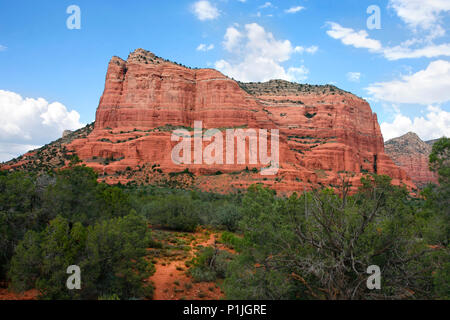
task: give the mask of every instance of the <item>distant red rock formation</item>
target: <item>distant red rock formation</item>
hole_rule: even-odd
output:
[[[385,144],[386,153],[391,157],[396,164],[405,170],[415,184],[420,187],[424,187],[429,183],[438,183],[438,178],[437,174],[429,170],[429,156],[432,150],[432,142],[428,143],[421,140],[415,133],[410,132],[402,136],[389,140]]]
[[[127,61],[114,56],[110,61],[106,77],[105,89],[96,113],[95,127],[92,132],[79,136],[66,146],[68,150],[73,150],[84,163],[98,171],[102,179],[109,183],[135,181],[146,183],[153,182],[157,174],[179,173],[186,169],[195,176],[195,185],[205,190],[224,192],[246,188],[251,184],[260,182],[283,193],[289,193],[320,186],[337,186],[340,182],[340,175],[346,172],[353,174],[352,181],[356,187],[364,173],[375,173],[392,176],[394,184],[405,184],[411,188],[415,187],[405,171],[398,167],[385,153],[383,139],[376,115],[365,100],[330,85],[323,86],[303,85],[275,79],[265,83],[239,83],[212,69],[192,69],[170,62],[142,49],[138,49],[129,55]],[[278,129],[280,134],[280,168],[276,176],[264,177],[257,172],[262,165],[209,165],[205,164],[175,165],[171,158],[171,152],[176,143],[171,140],[172,131],[177,128],[184,128],[191,132],[195,121],[202,121],[205,129],[215,128],[222,130],[229,128],[258,129]]]

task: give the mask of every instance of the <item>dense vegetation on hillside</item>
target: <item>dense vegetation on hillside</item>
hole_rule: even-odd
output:
[[[36,288],[41,292],[42,298],[51,299],[88,298],[93,299],[114,296],[125,299],[151,296],[152,287],[142,281],[150,275],[153,266],[145,259],[150,237],[145,219],[137,215],[131,208],[130,197],[119,188],[97,183],[97,176],[92,170],[85,167],[74,167],[51,175],[35,176],[17,172],[9,174],[2,173],[0,179],[0,278],[11,280],[11,285],[14,290],[19,291]],[[83,291],[71,291],[66,289],[67,269],[69,265],[79,265],[83,270]]]
[[[444,138],[435,144],[430,158],[431,168],[440,174],[440,186],[427,186],[420,197],[413,197],[403,188],[392,186],[388,177],[368,175],[358,193],[349,196],[349,186],[344,176],[340,190],[325,189],[284,198],[259,185],[253,185],[245,195],[219,195],[190,190],[171,189],[152,186],[111,186],[97,182],[97,175],[87,167],[74,165],[68,169],[46,174],[34,174],[22,172],[0,172],[0,282],[16,291],[38,288],[41,299],[136,299],[151,298],[153,288],[148,279],[155,269],[147,249],[158,245],[151,228],[191,232],[201,225],[222,231],[221,242],[233,249],[234,254],[211,247],[202,249],[191,262],[188,272],[196,281],[214,281],[219,279],[228,299],[450,299],[450,215],[449,211],[450,187],[450,139]],[[67,269],[71,265],[79,265],[82,271],[82,290],[66,289]],[[377,265],[381,271],[381,290],[367,290],[367,267]]]

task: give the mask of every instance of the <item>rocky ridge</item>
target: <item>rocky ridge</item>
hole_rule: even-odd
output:
[[[385,148],[386,152],[393,160],[397,165],[405,170],[417,186],[422,187],[426,186],[429,183],[438,183],[438,179],[437,175],[429,170],[429,156],[432,150],[432,143],[422,141],[416,133],[410,132],[402,136],[392,139],[385,143]],[[433,143],[438,140],[432,140]]]
[[[342,175],[349,175],[356,189],[361,177],[367,173],[387,174],[392,177],[395,184],[405,184],[410,188],[416,188],[405,171],[398,167],[385,152],[383,140],[376,116],[366,101],[352,94],[330,85],[322,86],[304,85],[275,80],[264,83],[238,83],[214,69],[191,69],[158,57],[152,53],[138,48],[125,60],[114,56],[109,63],[104,90],[97,110],[95,125],[92,129],[70,141],[61,143],[69,155],[77,155],[83,163],[95,169],[100,175],[100,180],[110,183],[159,183],[171,185],[191,186],[215,192],[239,191],[254,183],[262,183],[282,193],[289,193],[322,186],[338,187]],[[178,165],[171,160],[171,151],[177,143],[170,140],[173,130],[183,128],[192,134],[194,121],[202,121],[204,129],[217,128],[222,131],[228,128],[257,129],[278,129],[280,133],[280,169],[276,176],[264,176],[260,175],[261,164],[208,165],[204,164]],[[13,170],[23,167],[28,160],[22,159],[14,163],[9,162],[2,168]]]

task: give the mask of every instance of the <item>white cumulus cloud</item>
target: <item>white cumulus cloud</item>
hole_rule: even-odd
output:
[[[403,45],[397,46],[390,48],[386,48],[383,52],[384,56],[389,60],[396,60],[408,58],[423,58],[421,57],[432,58],[442,56],[450,56],[450,44],[441,44],[439,45],[431,44],[425,46],[421,48],[411,49],[410,47]]]
[[[409,27],[415,30],[420,29],[433,31],[438,30],[438,34],[442,35],[446,31],[441,27],[442,13],[450,12],[450,1],[446,0],[389,0],[389,7],[395,10],[399,18],[403,20]]]
[[[360,81],[361,73],[359,72],[348,72],[347,75],[347,79],[352,82],[358,82]]]
[[[423,117],[415,117],[412,119],[398,112],[392,122],[383,122],[380,126],[385,141],[405,134],[409,132],[415,132],[420,136],[422,140],[427,140],[436,139],[445,136],[450,138],[450,112],[443,110],[439,107],[431,106],[427,106],[427,114]]]
[[[204,44],[200,44],[197,48],[196,50],[199,51],[205,51],[203,52],[209,51],[214,49],[214,45],[212,44],[208,45]]]
[[[270,2],[265,2],[263,5],[259,6],[260,9],[269,8],[274,7],[272,3]]]
[[[377,40],[369,38],[368,33],[364,30],[356,31],[350,28],[343,27],[337,23],[331,22],[328,23],[332,28],[326,32],[332,38],[340,40],[343,44],[347,45],[351,45],[357,48],[364,48],[368,49],[372,51],[379,51],[382,47],[381,43]]]
[[[307,47],[307,48],[300,46],[296,46],[294,50],[295,52],[300,53],[306,52],[310,54],[314,54],[318,51],[318,47],[316,46]]]
[[[304,81],[307,77],[308,69],[304,66],[286,68],[281,64],[291,59],[292,54],[302,51],[313,53],[317,51],[317,47],[312,47],[300,50],[298,46],[294,48],[289,40],[279,40],[275,38],[273,34],[267,31],[257,23],[252,23],[244,26],[243,30],[239,30],[237,25],[228,28],[225,34],[223,43],[224,47],[233,57],[229,60],[220,60],[216,62],[215,67],[227,75],[241,81],[267,81],[273,79],[282,79],[290,81]]]
[[[62,104],[58,102],[49,103],[45,99],[41,98],[36,99],[30,98],[24,98],[16,93],[8,91],[0,90],[0,161],[5,161],[36,147],[60,138],[64,130],[76,130],[84,125],[79,122],[80,116],[75,110],[70,111]]]
[[[193,11],[197,18],[202,21],[210,20],[214,20],[220,16],[220,13],[218,9],[210,2],[205,0],[200,0],[202,1],[198,1],[193,4]]]
[[[239,44],[241,40],[244,36],[241,32],[234,27],[228,27],[226,31],[223,44],[226,50],[230,52],[232,52],[237,49],[239,49]]]
[[[413,39],[406,41],[399,45],[392,47],[384,47],[379,40],[370,38],[367,32],[364,30],[357,31],[351,28],[346,28],[334,22],[327,23],[332,27],[327,32],[328,35],[333,38],[339,40],[344,44],[358,48],[368,49],[370,52],[382,54],[388,60],[394,60],[426,57],[427,58],[433,58],[443,56],[450,56],[450,44],[435,44],[429,41],[421,47],[417,45],[423,44],[424,40]],[[416,47],[411,48],[412,44]]]
[[[401,103],[420,104],[425,105],[445,102],[450,101],[450,62],[442,60],[437,60],[430,63],[427,68],[410,75],[402,76],[401,79],[392,81],[375,83],[371,85],[366,89],[374,98],[395,103]]]
[[[287,13],[290,13],[291,14],[299,12],[305,8],[301,6],[294,6],[296,7],[292,7],[284,11]]]

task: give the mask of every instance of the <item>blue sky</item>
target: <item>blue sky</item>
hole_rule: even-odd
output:
[[[59,0],[27,1],[0,1],[0,161],[4,161],[59,137],[64,129],[72,129],[95,120],[95,113],[103,88],[108,61],[114,54],[126,59],[130,52],[137,48],[147,49],[162,57],[193,67],[215,67],[231,77],[246,81],[263,81],[273,78],[316,84],[330,83],[367,99],[376,113],[386,139],[414,130],[425,140],[450,134],[450,0],[369,0],[287,0],[283,1],[245,0],[176,1],[134,0],[125,1],[113,0]],[[70,5],[79,6],[81,13],[81,29],[67,29],[66,22],[70,15],[66,11]],[[367,8],[372,5],[379,7],[381,29],[369,29]]]

